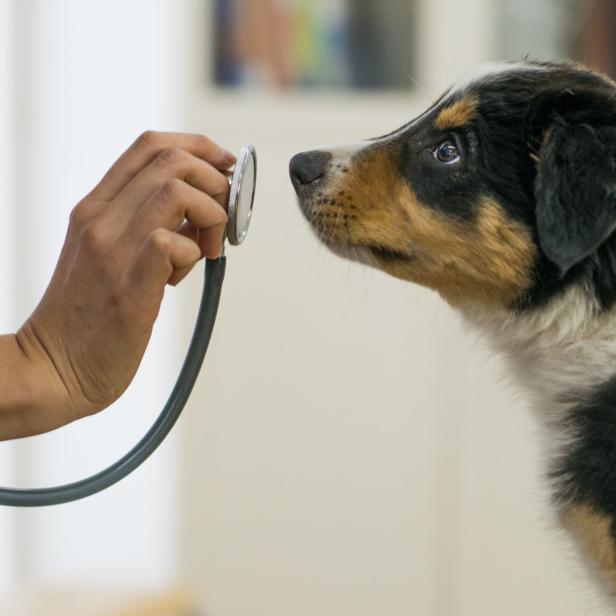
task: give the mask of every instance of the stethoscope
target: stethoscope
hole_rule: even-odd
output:
[[[76,482],[50,488],[36,489],[16,489],[0,488],[0,505],[20,507],[32,507],[56,505],[73,501],[95,494],[113,485],[135,470],[153,453],[166,437],[179,417],[190,395],[204,359],[215,323],[225,271],[226,261],[223,239],[223,255],[217,259],[205,260],[205,278],[199,310],[195,326],[186,356],[177,380],[167,401],[156,421],[137,445],[114,464],[92,476]],[[252,145],[242,146],[231,180],[226,237],[231,245],[240,245],[245,238],[252,214],[256,182],[256,151]]]

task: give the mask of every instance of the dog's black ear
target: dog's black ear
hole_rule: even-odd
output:
[[[544,126],[538,156],[535,186],[537,234],[541,248],[550,261],[557,265],[562,277],[572,267],[596,251],[616,228],[616,115],[612,97],[598,97],[597,93],[578,93],[570,90],[559,94],[556,106],[544,101],[542,113],[534,117]],[[610,107],[615,116],[605,117]]]

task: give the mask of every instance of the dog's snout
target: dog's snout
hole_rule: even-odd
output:
[[[332,156],[329,152],[316,150],[316,151],[305,152],[295,155],[290,162],[289,169],[291,180],[296,191],[314,183],[323,178],[326,174],[328,166]]]

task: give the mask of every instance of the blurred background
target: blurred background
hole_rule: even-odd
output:
[[[326,143],[351,141],[388,132],[423,110],[446,86],[484,61],[529,55],[542,59],[576,58],[616,76],[616,3],[609,0],[155,0],[0,0],[0,326],[13,332],[36,305],[50,277],[64,238],[69,212],[138,134],[147,129],[203,132],[236,152],[244,141],[257,145],[259,178],[252,231],[242,249],[230,249],[221,311],[200,383],[177,429],[151,460],[121,484],[86,501],[48,510],[0,510],[0,615],[7,615],[337,616],[581,614],[601,613],[551,518],[536,427],[524,399],[509,384],[499,361],[462,329],[454,312],[432,293],[330,255],[312,236],[297,208],[286,168],[292,154]],[[0,445],[0,484],[16,486],[47,485],[77,479],[102,468],[124,453],[150,426],[176,377],[196,311],[202,276],[200,267],[179,289],[169,289],[143,368],[125,396],[109,411],[49,435]]]

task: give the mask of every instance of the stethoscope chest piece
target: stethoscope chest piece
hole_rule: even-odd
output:
[[[255,148],[251,145],[243,145],[237,160],[231,182],[228,210],[228,220],[226,232],[227,239],[231,245],[238,245],[244,242],[251,219],[255,193],[257,166]]]

